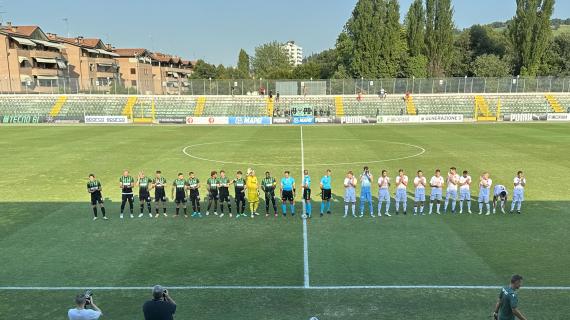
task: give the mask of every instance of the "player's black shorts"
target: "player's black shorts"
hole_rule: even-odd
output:
[[[186,201],[186,195],[184,191],[176,191],[175,199],[175,203],[178,204],[187,202]]]
[[[166,196],[164,188],[156,188],[155,191],[155,202],[160,202],[158,201],[166,202]]]
[[[494,195],[494,198],[495,200],[499,198],[502,200],[508,199],[507,198],[507,193],[504,191],[503,191],[498,195]]]
[[[151,201],[150,192],[147,190],[139,190],[139,201],[144,201],[149,202]]]
[[[221,187],[219,190],[219,198],[221,202],[229,202],[230,200],[229,188]]]
[[[311,189],[309,189],[305,188],[304,190],[303,188],[303,199],[306,200],[311,200]]]
[[[210,191],[209,189],[208,198],[211,200],[217,200],[218,198],[218,190],[216,189],[211,189]]]
[[[91,194],[91,203],[92,205],[96,205],[97,203],[102,204],[104,203],[101,192],[97,191],[92,193]]]
[[[322,189],[321,198],[323,200],[330,200],[332,198],[332,194],[331,189]]]
[[[235,194],[235,200],[245,201],[245,193],[240,191],[236,191]]]
[[[133,201],[133,194],[122,194],[122,201],[127,201],[127,200],[131,202]]]
[[[293,194],[293,190],[285,191],[286,190],[282,191],[282,201],[293,201],[294,199]]]
[[[264,191],[266,199],[267,198],[274,198],[275,196],[275,189],[273,188],[266,188]]]
[[[197,199],[199,200],[200,196],[199,191],[198,189],[191,189],[189,193],[189,198],[190,200]]]

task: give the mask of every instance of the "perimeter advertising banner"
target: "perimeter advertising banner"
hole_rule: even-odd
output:
[[[315,118],[311,116],[294,116],[293,119],[293,124],[299,125],[310,124],[314,124],[315,122]]]
[[[334,123],[341,124],[373,124],[377,123],[377,119],[372,117],[358,116],[346,116],[342,117],[337,117],[334,119]]]
[[[547,121],[570,121],[570,113],[549,113],[547,117]]]
[[[388,124],[393,123],[401,124],[410,123],[459,123],[464,121],[464,115],[423,115],[417,116],[403,115],[401,116],[378,116],[378,123],[384,123]]]
[[[127,116],[85,116],[83,121],[87,124],[125,124],[129,123]]]
[[[186,117],[186,124],[191,125],[225,125],[229,124],[229,118],[227,117]]]
[[[522,122],[543,121],[547,121],[548,115],[544,114],[543,114],[521,113],[523,114],[508,114],[503,116],[503,121],[508,122]]]
[[[229,124],[232,125],[268,125],[272,124],[272,118],[270,117],[229,117]]]
[[[33,115],[4,115],[3,114],[1,123],[8,124],[33,124],[42,123],[46,121],[45,117]]]

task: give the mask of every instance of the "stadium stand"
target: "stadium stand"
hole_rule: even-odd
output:
[[[420,115],[460,114],[469,120],[476,116],[496,118],[500,115],[514,113],[542,113],[567,112],[570,105],[570,94],[488,94],[484,95],[462,94],[436,94],[434,95],[413,95],[413,109],[403,96],[389,96],[385,98],[369,95],[358,97],[354,95],[346,96],[282,96],[277,100],[262,96],[140,96],[106,95],[0,95],[0,115],[30,115],[50,117],[56,119],[81,120],[84,116],[125,115],[133,119],[144,120],[143,123],[158,119],[171,118],[183,118],[189,116],[241,116],[256,117],[272,115],[277,116],[285,116],[294,108],[312,106],[316,115],[323,116],[359,116],[374,117],[380,115],[403,115],[416,113]]]

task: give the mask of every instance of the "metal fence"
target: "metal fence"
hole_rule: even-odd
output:
[[[548,77],[524,78],[520,77],[510,78],[436,78],[360,79],[290,80],[247,79],[237,80],[194,79],[176,79],[172,81],[140,81],[136,83],[112,79],[103,79],[87,81],[82,81],[72,78],[32,79],[28,78],[24,81],[17,79],[0,78],[0,94],[35,94],[39,93],[56,94],[116,94],[139,95],[267,95],[271,94],[292,95],[355,95],[359,93],[370,95],[391,94],[404,94],[408,92],[415,94],[500,93],[536,93],[541,92],[570,93],[570,78]]]

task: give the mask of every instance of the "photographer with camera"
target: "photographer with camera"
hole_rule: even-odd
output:
[[[77,295],[75,299],[76,307],[68,310],[68,316],[69,320],[96,320],[100,318],[103,314],[99,307],[94,303],[91,291],[87,290],[85,293]],[[92,307],[89,309],[86,307]]]
[[[173,316],[176,310],[176,304],[172,298],[171,298],[166,289],[159,285],[153,287],[152,295],[153,293],[153,299],[148,301],[144,303],[143,308],[143,312],[145,320],[173,320]]]

